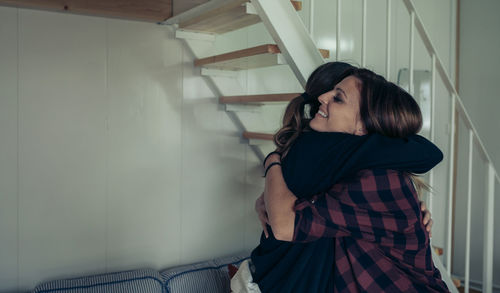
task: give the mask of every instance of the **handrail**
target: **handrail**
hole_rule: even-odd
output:
[[[403,0],[409,13],[415,13],[415,25],[430,56],[435,56],[436,60],[435,63],[445,85],[450,93],[450,94],[454,94],[458,102],[458,108],[466,118],[465,121],[468,127],[472,129],[475,137],[479,144],[481,150],[487,161],[493,162],[487,152],[483,142],[479,136],[479,135],[471,120],[469,115],[464,105],[462,100],[459,96],[457,91],[453,83],[449,77],[438,54],[434,48],[434,47],[417,11],[414,6],[412,0]],[[496,168],[494,168],[495,176],[498,181],[500,181],[500,178]]]
[[[447,256],[446,267],[448,274],[451,274],[451,246],[452,240],[453,190],[454,157],[455,153],[454,140],[458,131],[455,127],[455,111],[461,116],[465,123],[469,133],[468,164],[469,169],[467,174],[468,178],[466,223],[465,269],[464,284],[464,291],[469,293],[470,281],[470,250],[471,218],[473,153],[476,145],[485,159],[488,169],[488,181],[484,215],[485,219],[485,234],[483,238],[483,281],[482,288],[484,292],[492,292],[493,288],[493,261],[494,249],[493,245],[494,219],[494,192],[496,180],[500,182],[499,175],[469,115],[462,100],[459,96],[455,87],[448,75],[439,56],[434,47],[419,15],[414,6],[412,0],[403,0],[411,18],[410,37],[410,94],[412,91],[412,78],[411,76],[413,64],[413,28],[415,25],[431,59],[432,66],[431,89],[431,120],[431,141],[434,137],[435,77],[435,70],[437,69],[444,84],[451,96],[451,119],[450,148],[448,204],[448,211]],[[432,172],[431,174],[431,185],[433,180]],[[390,0],[387,0],[389,6]]]

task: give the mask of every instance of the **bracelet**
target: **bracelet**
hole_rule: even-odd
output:
[[[278,151],[274,151],[270,153],[265,157],[265,159],[263,161],[263,165],[264,167],[267,160],[270,156],[274,154],[278,154],[280,157],[281,160],[281,153],[277,152]]]
[[[272,162],[266,169],[263,177],[265,178],[266,177],[269,170],[272,166],[279,165],[281,166],[281,163],[277,162]]]

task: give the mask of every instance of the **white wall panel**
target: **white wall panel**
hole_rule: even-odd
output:
[[[20,117],[19,174],[20,185],[19,190],[20,233],[19,254],[19,276],[22,289],[29,289],[42,279],[102,271],[105,267],[105,254],[106,178],[106,132],[105,128],[106,106],[105,62],[106,58],[105,43],[105,19],[25,10],[20,10],[19,47],[19,112]]]
[[[500,105],[498,97],[498,69],[500,65],[500,59],[498,55],[500,48],[500,37],[498,33],[500,26],[500,20],[497,13],[500,9],[500,2],[492,0],[471,1],[465,0],[461,2],[460,53],[460,95],[484,143],[492,158],[496,169],[500,171],[500,137],[491,133],[496,133],[500,127],[500,121],[496,119]]]
[[[345,1],[341,1],[341,21],[339,61],[346,61],[359,66],[361,65],[362,21],[362,0],[353,0]]]
[[[367,24],[366,26],[367,30],[366,59],[367,57],[366,67],[378,73],[386,73],[386,50],[387,36],[385,32],[387,23],[387,7],[386,9],[387,0],[369,0],[367,3]]]
[[[473,191],[471,203],[471,240],[470,263],[471,267],[470,278],[472,283],[476,284],[480,283],[478,289],[482,289],[481,285],[483,278],[483,257],[484,245],[483,247],[485,217],[484,217],[487,192],[488,166],[484,161],[475,144],[476,151],[474,152],[473,163]]]
[[[179,264],[180,260],[180,215],[181,137],[180,133],[182,89],[182,48],[180,43],[174,39],[164,27],[143,23],[114,20],[108,20],[108,63],[108,70],[109,126],[108,156],[109,160],[107,218],[107,259],[108,271],[145,267],[162,268],[168,265]]]
[[[314,39],[318,48],[330,50],[330,57],[327,61],[335,61],[336,47],[336,22],[337,8],[336,4],[338,0],[333,1],[331,0],[315,0],[314,9],[314,17],[313,21],[314,29]]]
[[[263,173],[263,169],[261,160],[254,153],[250,146],[246,146],[246,170],[245,172],[246,176],[245,180],[246,184],[245,195],[245,217],[246,221],[245,226],[245,241],[244,246],[246,250],[251,250],[259,246],[261,233],[263,231],[257,214],[254,208],[256,199],[261,195],[264,190],[265,181],[262,177]]]
[[[496,290],[493,292],[500,292],[500,248],[499,250],[500,244],[500,233],[495,233],[493,246],[494,251],[493,272],[493,284],[495,284]],[[495,184],[495,200],[494,198],[495,211],[500,211],[500,182],[496,181]],[[495,212],[494,219],[494,231],[500,230],[500,216]]]
[[[17,60],[18,45],[17,32],[17,9],[0,7],[0,122],[0,236],[0,292],[17,291],[18,279],[18,200],[18,191],[17,180],[18,164],[17,160],[18,148],[18,117]]]
[[[451,272],[454,275],[461,277],[465,277],[465,251],[467,210],[468,174],[468,152],[469,154],[468,132],[462,119],[459,119],[458,127],[457,130],[459,134],[458,139],[458,147],[455,151],[457,152],[457,160],[456,164],[457,172],[457,178],[461,178],[456,183],[456,192],[454,200],[454,209],[453,252],[452,257],[453,261]]]
[[[391,75],[390,80],[394,82],[398,82],[398,75],[400,69],[409,68],[409,60],[410,30],[410,16],[402,1],[392,1],[392,14],[393,16],[392,21],[393,27],[391,31]],[[404,81],[408,85],[408,80]],[[402,83],[401,79],[399,82]]]
[[[454,78],[455,48],[456,21],[453,19],[456,18],[456,0],[443,0],[439,1],[431,0],[419,0],[417,1],[413,1],[415,7],[420,16],[437,52],[441,59],[451,78]]]
[[[181,219],[181,256],[183,264],[207,259],[207,256],[215,257],[230,254],[241,250],[244,244],[245,204],[244,198],[245,194],[244,182],[245,178],[245,145],[240,143],[240,135],[224,111],[219,110],[216,97],[198,75],[199,70],[192,67],[193,57],[185,54],[183,60],[183,81],[184,97],[182,111],[182,142],[183,150],[182,154]]]

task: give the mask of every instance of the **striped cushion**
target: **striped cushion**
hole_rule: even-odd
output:
[[[38,293],[52,292],[91,293],[120,292],[156,292],[160,293],[164,292],[164,286],[163,281],[160,275],[157,271],[149,269],[137,270],[111,273],[68,279],[52,281],[41,284],[36,287],[33,292]]]
[[[249,258],[249,252],[245,252],[234,256],[226,257],[200,263],[182,266],[165,270],[160,273],[164,279],[165,283],[166,292],[171,293],[191,293],[208,292],[215,293],[219,292],[224,293],[230,292],[230,281],[228,273],[227,265],[231,263],[232,264],[238,265],[244,260]]]

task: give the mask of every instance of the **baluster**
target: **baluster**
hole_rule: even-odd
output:
[[[465,269],[464,292],[469,293],[470,277],[470,249],[471,221],[471,209],[472,187],[472,181],[473,159],[474,135],[473,129],[469,129],[469,139],[468,170],[468,184],[466,206],[467,211],[466,216],[466,234],[465,257]]]
[[[411,10],[410,17],[410,30],[409,57],[409,92],[412,96],[414,93],[414,82],[413,78],[414,74],[414,36],[415,16],[415,12]]]
[[[451,99],[451,119],[450,128],[449,147],[450,151],[449,156],[449,169],[448,178],[449,182],[448,189],[448,218],[447,222],[448,226],[447,235],[446,265],[447,271],[450,276],[451,274],[452,250],[452,246],[453,238],[452,240],[453,222],[453,202],[454,198],[453,195],[454,187],[455,149],[455,140],[456,132],[459,130],[455,129],[456,109],[456,98],[455,94],[452,94]]]
[[[386,47],[386,80],[390,80],[390,57],[391,49],[390,51],[391,45],[391,13],[392,15],[391,6],[391,0],[387,0],[387,10],[386,17],[387,15],[386,24],[386,37],[387,35],[386,42],[387,40]]]
[[[341,0],[337,0],[337,16],[336,35],[336,61],[340,60],[339,59],[340,53],[340,43],[341,25]]]
[[[366,67],[366,33],[367,13],[367,2],[366,0],[362,0],[362,30],[361,51],[362,49],[361,56],[361,65],[362,67]]]
[[[483,281],[482,292],[489,293],[493,293],[493,264],[494,252],[493,248],[494,242],[494,211],[495,179],[495,171],[491,160],[488,164],[488,176],[487,197],[485,201],[484,228],[483,257]]]

